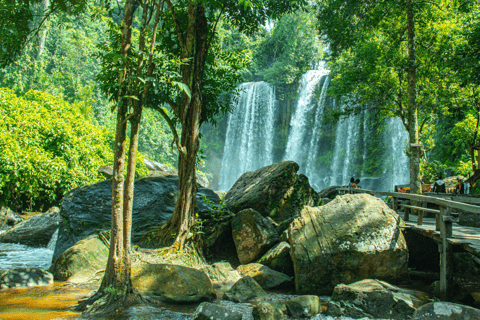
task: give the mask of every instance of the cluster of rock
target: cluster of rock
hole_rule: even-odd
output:
[[[228,261],[193,266],[143,261],[140,256],[133,259],[132,280],[135,287],[149,299],[170,303],[202,302],[190,319],[242,319],[243,315],[221,304],[210,302],[216,299],[224,299],[239,303],[254,302],[253,319],[280,319],[287,315],[294,318],[312,317],[319,312],[335,317],[406,319],[436,319],[433,314],[474,314],[477,309],[435,303],[425,294],[391,285],[408,279],[408,252],[405,239],[400,229],[400,218],[381,200],[369,195],[337,195],[334,188],[317,193],[310,187],[307,176],[297,174],[299,167],[294,161],[284,161],[241,176],[221,202],[217,193],[197,185],[197,205],[200,216],[207,220],[219,214],[218,208],[223,208],[225,215],[204,238],[205,249],[211,252],[221,246],[235,256],[239,264],[235,269]],[[51,212],[44,216],[60,230],[50,271],[56,280],[78,283],[99,282],[108,257],[108,232],[110,224],[111,182],[106,181],[74,190],[64,197],[60,212]],[[172,215],[177,196],[178,176],[163,175],[136,180],[133,213],[133,241],[142,244],[148,234]],[[294,286],[298,296],[284,303],[272,299],[267,290]],[[0,284],[10,282],[12,287],[15,275],[0,275]],[[321,295],[332,295],[328,303],[319,301]],[[51,230],[46,223],[39,223],[47,234]],[[26,242],[17,235],[16,242]],[[0,236],[0,241],[4,241],[6,233]],[[20,227],[14,234],[22,234]]]

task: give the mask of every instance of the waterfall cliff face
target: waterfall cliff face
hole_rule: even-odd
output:
[[[243,83],[238,87],[242,92],[237,102],[234,107],[233,113],[229,115],[225,144],[220,175],[219,190],[229,190],[236,180],[245,172],[254,170],[273,163],[273,142],[275,111],[276,107],[275,92],[273,88],[265,82]]]
[[[366,107],[363,112],[343,119],[333,125],[324,122],[325,109],[341,109],[345,106],[326,96],[330,82],[330,78],[327,70],[310,70],[303,75],[299,85],[297,102],[292,114],[283,156],[273,155],[273,142],[275,138],[275,122],[277,103],[274,89],[265,82],[245,83],[239,86],[243,90],[235,106],[233,113],[229,115],[223,158],[221,167],[219,189],[228,191],[241,174],[283,160],[293,160],[300,165],[299,173],[305,174],[309,179],[310,185],[318,191],[333,185],[346,185],[352,176],[361,179],[360,187],[378,190],[391,191],[396,184],[404,184],[409,182],[409,160],[404,151],[408,135],[399,119],[394,118],[382,120],[376,112]]]

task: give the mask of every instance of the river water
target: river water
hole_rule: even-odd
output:
[[[74,286],[68,283],[56,282],[51,285],[28,288],[0,290],[0,319],[4,320],[31,319],[39,320],[62,319],[82,319],[81,314],[73,310],[79,300],[92,294],[95,288]],[[54,251],[50,248],[35,248],[23,245],[15,244],[0,243],[0,272],[17,267],[37,267],[45,270],[49,268]],[[162,305],[157,307],[147,306],[137,306],[129,308],[121,315],[109,319],[139,320],[143,319],[148,320],[162,319],[173,320],[188,320],[199,304],[189,305]],[[227,306],[238,311],[243,314],[243,320],[253,320],[252,311],[253,305],[248,303],[241,304],[218,299],[215,303]],[[286,301],[295,296],[291,294],[279,293],[270,293],[271,299]],[[320,314],[308,319],[319,320],[332,320],[336,319],[347,320],[352,318],[335,318]],[[320,297],[325,305],[329,297]]]

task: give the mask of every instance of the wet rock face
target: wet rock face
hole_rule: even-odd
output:
[[[54,233],[60,226],[62,220],[58,212],[48,212],[46,213],[34,216],[17,224],[12,228],[0,235],[0,242],[14,243],[18,243],[36,247],[43,246],[47,246]]]
[[[431,301],[427,294],[417,291],[399,288],[382,281],[366,279],[349,285],[340,284],[336,287],[328,304],[327,314],[331,316],[338,317],[342,316],[356,318],[361,318],[365,317],[369,318],[396,319],[400,320],[410,318],[417,308]]]
[[[284,161],[279,163],[264,167],[255,171],[244,173],[226,194],[224,201],[228,208],[235,213],[245,209],[251,208],[257,211],[263,216],[271,216],[275,221],[280,222],[289,218],[296,216],[301,210],[304,205],[315,206],[320,204],[321,200],[315,191],[310,187],[307,176],[296,174],[299,168],[298,164],[292,161]]]
[[[240,211],[231,221],[233,241],[236,247],[238,258],[241,264],[246,264],[259,258],[269,249],[275,244],[278,239],[278,234],[275,227],[265,218],[253,209],[248,209]]]
[[[211,282],[205,273],[195,269],[182,266],[166,264],[152,264],[141,262],[132,265],[132,282],[134,287],[141,293],[150,299],[173,303],[190,303],[213,300],[216,296]]]
[[[298,217],[293,221],[288,230],[288,239],[291,246],[290,254],[294,265],[296,291],[301,294],[329,295],[337,284],[343,283],[347,284],[364,279],[373,278],[396,282],[405,279],[408,275],[407,263],[408,259],[408,252],[405,240],[399,227],[400,218],[379,199],[366,194],[340,196],[330,203],[324,206],[314,208],[305,206]]]
[[[424,305],[417,309],[413,315],[411,319],[414,320],[455,320],[480,319],[480,310],[478,309],[463,305],[447,302],[433,302]]]
[[[17,268],[10,270],[6,271],[0,274],[0,289],[7,289],[7,288],[40,286],[54,283],[53,282],[53,275],[48,272],[38,268]]]
[[[111,201],[112,183],[110,179],[96,184],[74,189],[65,196],[62,203],[61,218],[61,223],[58,240],[54,252],[54,260],[62,253],[80,240],[101,230],[110,230],[111,216]],[[134,242],[139,241],[143,235],[164,223],[173,213],[178,193],[178,177],[174,176],[142,178],[135,182],[133,209],[132,237]],[[204,197],[208,198],[209,204],[219,205],[220,199],[213,191],[197,185],[197,206],[200,213],[209,212],[210,206],[204,201]]]

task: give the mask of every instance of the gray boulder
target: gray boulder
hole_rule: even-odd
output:
[[[242,277],[249,276],[253,278],[263,289],[269,289],[283,286],[292,285],[292,278],[288,276],[283,273],[273,270],[261,264],[257,263],[252,263],[245,265],[240,265],[237,270]]]
[[[150,299],[160,301],[172,303],[190,303],[213,300],[216,296],[211,282],[205,273],[195,269],[182,266],[166,264],[152,264],[139,261],[132,265],[132,282],[134,287],[143,295]]]
[[[478,309],[463,305],[447,302],[432,302],[422,306],[415,311],[411,319],[414,320],[467,320],[480,319],[480,310]]]
[[[304,295],[306,296],[301,296],[290,299],[286,304],[286,308],[290,317],[297,318],[312,317],[320,312],[320,301],[318,296],[310,295]]]
[[[207,302],[202,302],[197,308],[194,314],[190,318],[190,320],[243,320],[243,315],[237,311],[231,309],[221,305]]]
[[[293,221],[288,230],[288,237],[291,248],[290,254],[293,262],[295,274],[295,282],[297,293],[322,295],[331,293],[336,285],[342,283],[346,284],[369,278],[376,278],[388,281],[397,282],[408,278],[408,251],[405,240],[399,227],[400,219],[396,213],[387,207],[382,200],[366,194],[348,195],[338,196],[334,201],[324,206],[314,208],[305,206],[298,218]]]
[[[15,226],[4,233],[0,235],[0,242],[13,243],[18,243],[36,247],[43,246],[47,246],[55,231],[59,228],[62,221],[59,213],[55,212],[47,213],[36,215],[15,225]]]
[[[17,268],[10,270],[6,271],[0,274],[0,289],[14,288],[23,287],[29,287],[46,285],[51,284],[54,282],[52,274],[39,268]]]
[[[96,184],[75,189],[66,194],[62,202],[61,221],[59,236],[54,253],[54,260],[62,253],[79,241],[92,234],[96,234],[102,230],[110,230],[111,216],[111,194],[112,190],[111,181],[107,180]],[[135,182],[133,210],[132,237],[134,243],[141,241],[142,237],[164,223],[172,215],[178,194],[178,176],[166,176],[164,177],[153,177],[140,179]],[[210,204],[220,204],[220,199],[213,191],[197,185],[197,204],[199,213],[207,215],[211,207],[203,199],[202,195],[206,197]]]
[[[231,288],[231,289],[226,292],[224,298],[231,301],[238,302],[242,303],[263,298],[267,296],[267,294],[262,288],[252,277],[246,276],[237,281]]]
[[[159,163],[155,161],[146,159],[144,157],[144,162],[146,166],[149,171],[149,177],[158,177],[167,176],[171,175],[178,176],[178,171],[172,167]],[[208,179],[205,174],[201,172],[197,172],[196,175],[197,183],[201,185],[202,187],[207,188],[209,187],[209,183]]]
[[[379,318],[400,320],[410,318],[417,308],[431,301],[427,294],[417,291],[400,288],[378,280],[371,280],[367,279],[348,285],[341,284],[336,287],[332,296],[328,304],[327,315],[338,317],[342,316],[356,318],[362,318],[364,317],[377,319]]]
[[[17,214],[10,209],[6,207],[0,207],[0,231],[5,230],[6,230],[23,221],[23,218],[22,218]]]
[[[259,258],[275,244],[278,239],[278,234],[275,227],[265,218],[253,209],[246,209],[236,214],[231,223],[233,240],[236,247],[238,258],[241,264],[246,264]]]
[[[317,194],[310,186],[307,177],[301,174],[297,175],[299,168],[298,164],[292,161],[284,161],[279,163],[264,167],[255,171],[244,173],[235,183],[225,196],[224,201],[230,210],[235,213],[245,209],[251,208],[257,211],[263,216],[271,216],[275,221],[280,222],[289,218],[294,217],[300,212],[304,205],[315,206],[320,204],[321,200]]]
[[[290,245],[286,241],[282,241],[274,246],[263,255],[256,263],[262,264],[276,271],[281,272],[289,276],[294,276],[294,272],[293,265],[290,255]]]

